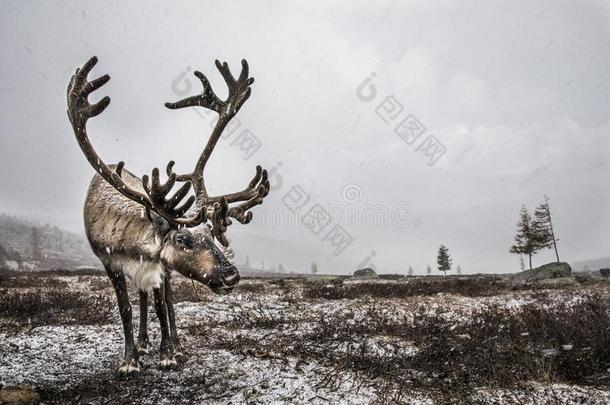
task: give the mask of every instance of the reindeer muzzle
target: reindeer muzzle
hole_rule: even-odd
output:
[[[228,265],[223,267],[217,268],[217,275],[212,281],[209,286],[215,293],[224,295],[228,294],[233,291],[234,286],[240,281],[240,276],[239,272],[235,266],[231,265]]]

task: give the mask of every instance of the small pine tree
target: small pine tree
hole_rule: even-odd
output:
[[[248,257],[247,255],[245,264],[244,266],[245,268],[250,269],[251,267],[249,256]]]
[[[437,258],[438,270],[443,272],[446,277],[446,271],[452,270],[451,269],[451,261],[452,261],[447,248],[443,245],[442,244],[439,248],[438,254]]]
[[[457,265],[456,269],[456,273],[459,275],[463,274],[462,273],[462,269],[460,265]]]
[[[426,269],[426,271],[427,275],[431,275],[432,273],[432,268],[429,264]]]
[[[414,272],[413,268],[410,266],[409,265],[408,274],[410,276],[412,276]]]
[[[542,228],[535,221],[523,205],[520,212],[520,218],[517,227],[518,229],[514,239],[515,243],[509,250],[510,253],[514,253],[522,255],[527,255],[529,259],[529,269],[532,270],[532,256],[548,244],[548,233]]]
[[[317,263],[313,262],[311,265],[311,269],[310,267],[311,274],[315,274],[314,275],[318,273],[318,268]]]
[[[285,272],[285,270],[282,264],[279,264],[278,267],[278,272],[283,273]]]
[[[534,214],[535,218],[534,222],[534,226],[537,232],[540,236],[540,243],[541,247],[549,248],[553,247],[555,252],[557,262],[560,262],[557,246],[557,239],[554,231],[551,212],[549,203],[549,199],[547,195],[544,195],[545,202],[539,205],[536,209]]]

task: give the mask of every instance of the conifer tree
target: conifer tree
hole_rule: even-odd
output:
[[[413,268],[410,266],[409,265],[408,274],[410,276],[412,276],[414,272]]]
[[[446,271],[452,270],[451,269],[451,260],[448,249],[443,245],[442,244],[439,248],[438,254],[437,258],[438,270],[444,272],[445,277],[446,275]]]
[[[548,246],[548,233],[536,223],[535,219],[530,215],[525,206],[522,206],[520,213],[520,218],[517,227],[517,232],[514,238],[515,242],[508,251],[511,253],[527,255],[529,259],[529,269],[532,270],[532,256],[540,250]]]
[[[432,269],[430,265],[428,265],[426,269],[426,271],[427,275],[431,275],[432,271]]]
[[[535,218],[535,222],[534,222],[536,231],[540,236],[540,244],[544,247],[550,248],[553,247],[555,252],[557,262],[560,262],[557,246],[557,240],[553,226],[551,213],[548,196],[544,195],[545,202],[539,205],[536,209],[534,214]]]

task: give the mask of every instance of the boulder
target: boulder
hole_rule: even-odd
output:
[[[606,278],[610,277],[610,268],[603,268],[599,269],[601,276]]]
[[[353,275],[354,277],[365,278],[376,278],[377,274],[373,269],[369,268],[362,268],[364,269],[359,269],[354,272]]]
[[[552,262],[554,263],[549,263],[530,270],[526,270],[515,274],[515,277],[524,279],[533,280],[554,279],[552,278],[570,277],[572,273],[571,267],[568,263],[562,262]]]
[[[35,405],[40,403],[40,397],[36,390],[30,387],[21,385],[16,385],[14,386],[7,386],[0,389],[0,404],[13,405]]]

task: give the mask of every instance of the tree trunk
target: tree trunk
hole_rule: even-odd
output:
[[[532,270],[532,255],[530,252],[529,257],[529,269]]]
[[[556,241],[552,227],[551,225],[551,233],[553,240],[553,244],[556,256],[556,259],[558,263],[560,262]]]
[[[552,225],[552,221],[549,212],[549,223],[551,235],[553,241],[554,251],[555,249],[556,258],[557,262],[560,262],[556,241],[555,235],[554,234],[554,230]]]
[[[556,242],[556,238],[554,232],[552,221],[552,218],[549,205],[549,199],[545,194],[545,200],[547,209],[547,213],[548,217],[552,240],[553,240],[553,244],[556,255],[557,262],[561,262],[558,255],[558,251]]]

